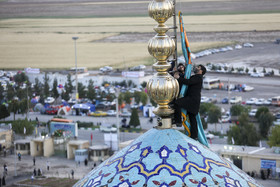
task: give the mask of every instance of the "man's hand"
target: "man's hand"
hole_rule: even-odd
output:
[[[179,79],[180,75],[179,77],[179,72],[175,72],[174,74],[174,78],[177,79]]]

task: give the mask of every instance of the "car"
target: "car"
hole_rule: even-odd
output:
[[[275,119],[277,120],[273,122],[273,125],[280,125],[280,119]]]
[[[228,104],[228,98],[223,98],[221,102],[223,104]]]
[[[201,103],[209,103],[210,101],[211,100],[207,97],[202,96],[201,99]]]
[[[146,69],[146,66],[144,65],[137,65],[139,66],[135,66],[129,69],[132,71],[141,71]]]
[[[254,105],[257,100],[257,98],[251,98],[248,100],[246,100],[246,104],[249,105]]]
[[[122,117],[130,117],[131,115],[131,113],[126,111],[124,112],[123,112],[119,115]]]
[[[43,101],[46,103],[50,104],[54,102],[56,100],[52,97],[48,97]]]
[[[102,67],[98,70],[101,71],[103,73],[107,73],[112,71],[113,69],[113,68],[109,66],[106,66]]]
[[[263,105],[263,104],[265,100],[266,99],[261,98],[259,99],[255,102],[255,105],[259,106],[262,105]]]
[[[93,112],[89,114],[90,116],[99,117],[103,117],[107,116],[107,113],[102,111],[96,111],[94,112]]]
[[[109,110],[106,112],[108,116],[116,116],[116,111],[114,110]]]
[[[271,105],[271,103],[272,99],[266,99],[263,103],[263,105]]]
[[[229,122],[231,118],[229,117],[231,116],[226,115],[222,115],[221,118],[220,122],[225,123]]]
[[[236,97],[232,97],[229,102],[231,103],[229,104],[237,104],[242,102],[242,97],[240,96],[234,96]]]
[[[252,109],[249,113],[250,118],[251,117],[255,117],[256,113],[257,113],[257,109]]]
[[[278,114],[275,114],[275,118],[278,119],[280,119],[280,113],[276,113]]]
[[[117,128],[115,127],[110,126],[112,125],[106,124],[102,124],[101,126],[100,124],[99,130],[102,132],[108,132],[106,133],[111,132],[117,132]]]
[[[209,139],[213,139],[215,136],[212,134],[206,131],[204,133],[206,138]]]
[[[254,47],[254,45],[250,43],[244,43],[243,46],[246,47],[250,47],[250,48]]]
[[[241,49],[243,47],[241,45],[237,44],[235,47],[235,49]]]

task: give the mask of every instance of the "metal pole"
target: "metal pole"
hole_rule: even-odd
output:
[[[15,164],[15,172],[14,176],[17,176],[17,171],[16,170],[17,170],[16,157],[16,143],[14,143],[14,150],[15,154],[14,152],[14,157],[15,161],[14,159]]]
[[[76,85],[75,92],[76,96],[75,94],[76,101],[76,105],[78,102],[78,97],[79,99],[78,92],[78,88],[77,73],[77,59],[76,44],[76,39],[77,41],[78,37],[72,37],[73,41],[74,39],[75,53],[75,79]]]
[[[29,102],[28,89],[28,82],[26,83],[27,95],[27,112],[26,117],[28,120],[29,112]]]
[[[116,97],[117,95],[116,100],[116,116],[117,120],[116,118],[117,122],[116,121],[117,125],[117,143],[118,141],[117,145],[119,151],[120,138],[119,123],[119,105],[118,100],[119,94],[119,90],[120,89],[116,88]]]
[[[174,36],[175,48],[173,56],[173,60],[175,61],[175,67],[177,67],[177,31],[176,16],[177,16],[176,13],[176,0],[173,0],[174,9],[173,18],[173,26]]]

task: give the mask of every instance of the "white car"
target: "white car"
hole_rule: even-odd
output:
[[[236,97],[232,97],[230,100],[230,104],[235,104],[243,102],[242,101],[242,97],[240,96],[234,96]]]
[[[132,71],[141,71],[146,69],[146,66],[144,65],[137,65],[139,66],[135,66],[130,69]]]
[[[131,115],[131,113],[129,112],[125,112],[127,111],[123,112],[119,115],[122,117],[130,117]]]
[[[258,109],[252,109],[249,113],[250,118],[251,117],[255,117],[257,110]]]
[[[116,116],[116,111],[114,110],[109,110],[106,112],[108,116]]]
[[[265,100],[266,99],[261,98],[259,99],[254,103],[259,106],[262,105],[263,105],[263,104]]]
[[[254,47],[254,45],[250,43],[244,43],[243,46],[246,47],[252,47],[250,48]]]
[[[250,105],[254,105],[257,100],[257,98],[251,98],[245,102],[247,103],[245,104]]]
[[[110,72],[114,69],[113,68],[109,66],[105,66],[99,69],[102,73],[104,73]]]
[[[226,123],[230,121],[231,117],[230,119],[230,116],[226,115],[222,115],[224,116],[221,116],[221,120],[219,120],[223,123]]]
[[[206,103],[210,102],[210,99],[207,97],[202,96],[201,99],[201,103]]]
[[[213,139],[215,136],[212,134],[205,131],[204,133],[206,138],[209,139]]]
[[[264,105],[271,105],[271,103],[272,99],[268,99],[264,101],[263,104]]]
[[[242,47],[242,46],[238,44],[238,45],[235,46],[235,49],[241,49]]]

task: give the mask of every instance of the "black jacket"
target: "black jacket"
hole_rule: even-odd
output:
[[[199,74],[189,77],[191,78],[189,79],[187,79],[180,77],[178,80],[180,87],[180,89],[183,84],[188,85],[188,87],[187,91],[184,96],[184,97],[177,100],[176,103],[183,108],[184,108],[189,112],[195,114],[197,114],[199,111],[200,104],[201,98],[201,92],[203,80],[203,76]]]

